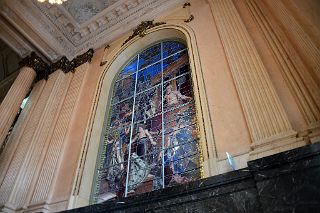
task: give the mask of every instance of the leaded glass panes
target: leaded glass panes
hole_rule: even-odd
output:
[[[200,178],[200,172],[201,164],[196,111],[193,95],[192,81],[187,50],[183,44],[175,41],[164,41],[150,47],[135,56],[120,72],[115,81],[108,111],[107,125],[104,135],[104,144],[97,174],[96,187],[93,198],[97,203],[115,196],[120,197],[133,195],[159,189],[177,184],[185,183]]]

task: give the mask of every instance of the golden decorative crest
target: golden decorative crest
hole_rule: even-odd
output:
[[[149,21],[144,21],[140,24],[133,30],[133,34],[122,44],[122,46],[126,44],[128,42],[135,37],[139,35],[140,37],[144,37],[146,34],[146,32],[147,30],[160,25],[166,24],[165,22],[161,22],[153,23],[153,20]]]

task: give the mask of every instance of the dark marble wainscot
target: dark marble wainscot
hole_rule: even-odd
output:
[[[277,212],[289,212],[295,213],[302,212],[311,213],[320,212],[320,143],[319,143],[292,150],[268,157],[249,162],[248,165],[250,170],[254,176],[260,204],[264,213]]]
[[[248,168],[196,181],[183,185],[176,186],[148,193],[94,205],[68,211],[70,212],[81,212],[85,213],[94,212],[115,212],[119,213],[136,212],[157,212],[174,213],[185,212],[189,213],[216,212],[226,213],[251,212],[258,213],[263,212],[267,213],[272,212],[286,212],[295,213],[320,212],[320,143],[318,143],[256,160],[248,162]]]
[[[243,212],[260,212],[259,206],[257,201],[255,185],[252,176],[249,171],[241,170],[217,176],[192,182],[188,184],[175,186],[152,192],[117,200],[118,201],[108,201],[104,203],[90,206],[78,209],[72,210],[69,212],[152,212],[166,213],[187,212],[193,213],[208,212],[224,212],[228,213]]]

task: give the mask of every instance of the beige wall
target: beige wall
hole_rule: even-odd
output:
[[[207,148],[204,155],[208,155],[211,166],[205,167],[207,176],[231,171],[225,160],[227,151],[234,156],[238,168],[246,167],[247,159],[265,156],[313,142],[319,141],[319,90],[315,90],[319,85],[319,59],[318,33],[320,28],[318,18],[319,5],[316,0],[300,1],[279,1],[279,8],[273,8],[273,3],[278,0],[233,0],[193,0],[189,11],[181,7],[171,9],[155,21],[166,21],[169,28],[174,26],[178,29],[182,28],[191,35],[187,40],[194,65],[194,75],[201,75],[202,81],[193,79],[199,86],[199,108],[203,111],[205,130],[213,130],[213,140],[206,136]],[[102,77],[107,73],[111,73],[113,64],[118,60],[125,61],[129,58],[129,54],[121,54],[123,42],[132,32],[123,32],[124,36],[111,43],[109,49],[100,48],[96,50],[92,61],[77,68],[75,72],[66,74],[60,71],[50,75],[49,80],[37,82],[31,94],[30,102],[19,119],[7,146],[0,156],[0,206],[6,211],[26,208],[31,211],[47,210],[51,211],[87,205],[91,187],[92,179],[84,179],[92,175],[94,168],[87,163],[98,156],[92,156],[93,139],[99,143],[101,130],[93,130],[96,115],[99,115],[98,103],[101,93],[109,91],[100,91],[104,81],[113,81]],[[256,125],[271,125],[278,134],[268,135],[258,141],[259,129]],[[134,38],[127,48],[139,43],[141,49],[146,38]],[[249,99],[248,90],[258,91],[261,96]],[[227,17],[230,24],[224,25],[224,16],[228,16],[230,11],[235,11],[238,15]],[[233,36],[224,33],[233,31],[236,23],[242,24]],[[183,22],[191,13],[195,19],[189,23]],[[297,31],[286,25],[291,22],[299,27]],[[297,39],[302,35],[308,38],[303,43]],[[255,73],[261,85],[252,80]],[[275,30],[271,32],[267,23],[271,23]],[[308,50],[315,58],[307,59]],[[221,8],[221,12],[222,16],[216,12],[216,8]],[[106,60],[107,64],[101,67],[100,62]],[[273,117],[272,112],[278,113],[280,117]],[[244,51],[248,45],[252,51]],[[279,100],[276,104],[267,100]],[[252,115],[248,109],[256,110]],[[87,198],[78,195],[83,192]],[[289,18],[283,17],[282,13],[287,14]],[[281,129],[281,125],[285,126],[285,131]],[[297,70],[296,65],[303,68]],[[302,47],[309,48],[302,51]],[[233,56],[239,53],[238,58]],[[279,119],[284,120],[282,125]],[[273,103],[275,107],[269,108]],[[153,31],[149,30],[151,36]]]

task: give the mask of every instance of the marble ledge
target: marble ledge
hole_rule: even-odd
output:
[[[320,144],[313,144],[249,162],[247,168],[215,176],[181,185],[171,187],[156,191],[121,199],[108,201],[103,203],[89,206],[82,208],[71,210],[69,212],[132,212],[220,212],[228,212],[232,213],[245,212],[320,212],[320,194],[319,190],[320,186]]]
[[[251,161],[248,162],[248,166],[250,169],[250,171],[255,171],[264,170],[268,168],[272,168],[278,166],[304,159],[314,156],[318,156],[320,153],[320,143],[314,143],[316,144],[306,145],[306,146],[291,150],[280,153],[259,159]]]

